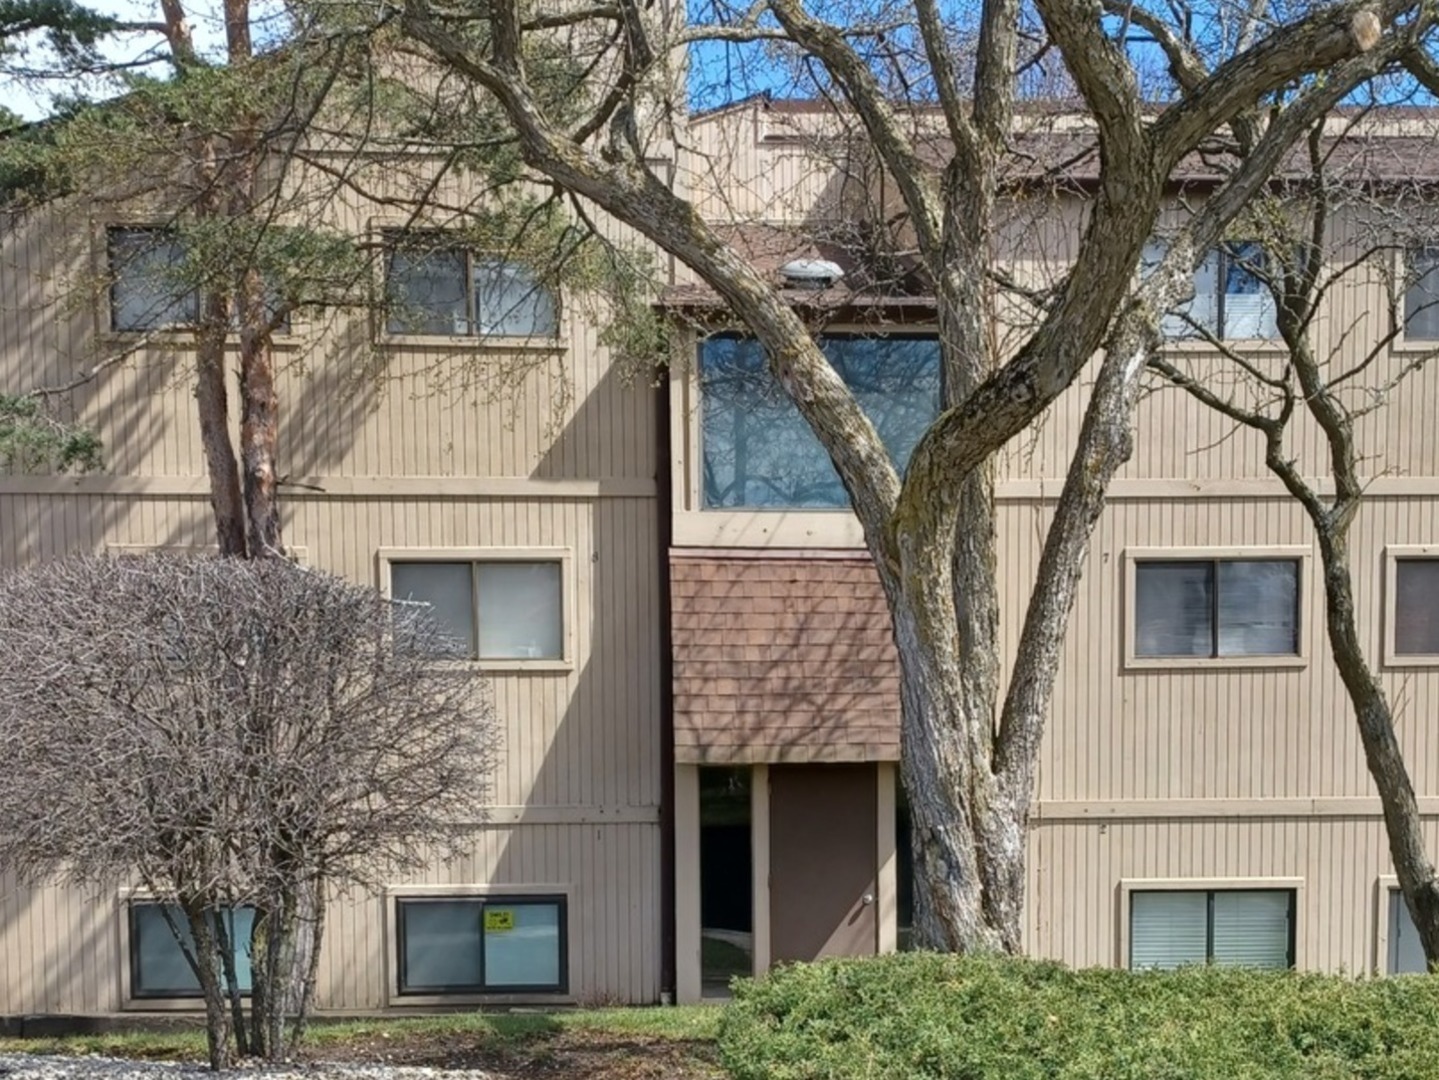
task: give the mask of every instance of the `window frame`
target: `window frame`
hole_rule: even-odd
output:
[[[98,220],[94,223],[93,260],[98,279],[107,282],[102,292],[101,302],[95,305],[96,331],[102,339],[127,342],[148,338],[160,341],[173,342],[195,333],[197,322],[179,322],[148,329],[122,329],[115,326],[116,307],[114,293],[118,280],[112,260],[111,237],[115,232],[173,232],[172,224],[147,220],[114,220]],[[296,347],[304,330],[301,312],[290,311],[284,324],[271,332],[270,341],[273,348],[288,349]],[[233,316],[227,334],[226,349],[239,349]],[[197,288],[195,306],[198,321],[200,299]]]
[[[1398,942],[1393,939],[1391,915],[1395,901],[1402,906],[1404,902],[1397,875],[1379,875],[1375,884],[1375,922],[1373,975],[1390,977],[1402,974],[1422,974],[1418,973],[1400,973],[1393,970],[1397,955]]]
[[[1308,637],[1309,605],[1305,600],[1311,579],[1310,566],[1312,547],[1280,544],[1275,546],[1211,547],[1133,547],[1125,549],[1123,557],[1123,656],[1125,670],[1221,669],[1232,668],[1298,668],[1308,665]],[[1137,588],[1138,564],[1148,562],[1190,562],[1218,563],[1228,561],[1292,561],[1298,564],[1298,580],[1296,584],[1296,652],[1292,654],[1156,657],[1142,655],[1137,652]]]
[[[120,1008],[125,1011],[180,1012],[204,1010],[204,1000],[199,992],[183,994],[169,993],[147,993],[139,990],[138,955],[134,947],[137,943],[131,909],[134,904],[156,905],[164,902],[148,889],[140,887],[120,888],[115,895],[114,919],[117,930],[119,955]],[[249,992],[243,992],[242,997],[249,998]]]
[[[1383,623],[1383,667],[1400,669],[1439,667],[1439,653],[1399,653],[1397,634],[1398,562],[1405,560],[1429,560],[1439,562],[1439,545],[1409,544],[1388,544],[1384,546],[1383,595],[1382,615]]]
[[[573,547],[552,546],[512,547],[452,547],[382,548],[377,552],[379,588],[385,598],[392,599],[392,565],[397,562],[471,563],[558,562],[560,580],[561,656],[557,658],[479,658],[474,656],[449,662],[476,664],[483,670],[497,672],[565,672],[573,670],[576,664],[576,605],[579,584],[575,575],[575,556]],[[475,610],[476,628],[480,614]]]
[[[1304,970],[1304,937],[1300,930],[1300,923],[1305,906],[1306,881],[1303,877],[1264,876],[1260,877],[1122,878],[1118,890],[1116,948],[1116,967],[1131,971],[1131,925],[1132,897],[1134,893],[1165,892],[1183,892],[1286,891],[1290,893],[1290,909],[1288,950],[1289,970]],[[1212,902],[1211,898],[1206,929],[1207,953],[1212,955]]]
[[[1426,275],[1434,281],[1436,289],[1431,306],[1439,310],[1439,242],[1425,244],[1403,244],[1394,253],[1394,261],[1391,267],[1395,281],[1402,286],[1397,296],[1396,311],[1400,323],[1390,346],[1396,351],[1425,353],[1439,350],[1439,335],[1433,338],[1409,336],[1408,328],[1408,298],[1410,291],[1418,285],[1418,280],[1410,283],[1412,259],[1416,252],[1428,252],[1435,260],[1435,268]]]
[[[522,883],[499,885],[466,884],[389,886],[382,897],[385,924],[386,1004],[390,1006],[416,1007],[475,1004],[563,1004],[575,1001],[572,988],[576,985],[574,967],[575,951],[572,945],[578,929],[578,914],[573,885],[566,883]],[[559,988],[548,989],[531,986],[439,990],[431,988],[410,991],[403,988],[404,942],[400,908],[402,903],[430,901],[474,901],[482,912],[484,904],[525,903],[557,904],[559,908]],[[480,948],[483,959],[483,935]]]
[[[565,311],[561,289],[536,279],[536,285],[549,295],[554,314],[554,329],[548,333],[516,334],[481,334],[473,332],[477,323],[474,272],[475,260],[493,259],[507,266],[525,267],[501,251],[471,248],[459,242],[456,230],[443,227],[409,227],[404,224],[375,221],[371,227],[381,253],[377,268],[376,297],[388,302],[391,276],[390,269],[392,256],[406,246],[401,242],[406,235],[454,241],[447,243],[438,242],[427,251],[462,252],[465,262],[464,284],[470,333],[441,335],[409,329],[396,331],[390,328],[391,316],[387,302],[376,304],[376,340],[384,344],[439,348],[486,348],[512,350],[556,351],[563,349],[566,336],[564,323]]]
[[[199,320],[201,298],[199,288],[193,288],[184,293],[183,302],[194,305],[194,321],[182,321],[151,327],[122,328],[116,325],[117,310],[116,291],[120,284],[122,276],[115,260],[114,242],[118,233],[144,233],[156,236],[175,232],[171,226],[146,222],[107,222],[102,225],[100,251],[106,281],[104,311],[104,329],[108,334],[129,337],[142,337],[148,335],[192,332]]]
[[[1283,351],[1285,347],[1276,329],[1273,335],[1261,337],[1245,336],[1231,336],[1226,333],[1225,297],[1230,294],[1218,287],[1227,283],[1227,270],[1238,257],[1230,253],[1230,249],[1247,244],[1257,244],[1268,260],[1269,254],[1258,239],[1243,237],[1231,240],[1224,240],[1205,253],[1204,261],[1217,254],[1215,306],[1215,323],[1214,338],[1228,345],[1240,346],[1244,352]],[[1164,350],[1176,348],[1193,351],[1212,351],[1215,346],[1191,324],[1185,324],[1192,333],[1172,337],[1161,330]],[[1160,236],[1152,236],[1145,249],[1152,245],[1162,248],[1161,256],[1169,251],[1169,240]],[[1161,314],[1161,323],[1168,318],[1185,318],[1179,309],[1175,308]],[[1278,303],[1265,286],[1265,292],[1274,306],[1276,318]],[[1141,279],[1148,274],[1147,266],[1141,258]],[[1190,280],[1193,284],[1199,268],[1190,271]],[[1187,305],[1199,296],[1197,290]]]

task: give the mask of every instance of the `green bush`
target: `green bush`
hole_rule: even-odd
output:
[[[783,967],[760,980],[741,980],[720,1025],[720,1058],[734,1080],[1439,1080],[1439,976],[1357,980],[1336,976],[1197,967],[1173,972],[1077,971],[1037,961],[913,953],[862,960],[841,960]]]

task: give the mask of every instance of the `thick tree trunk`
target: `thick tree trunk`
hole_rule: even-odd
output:
[[[197,335],[196,394],[200,434],[210,485],[212,509],[218,547],[222,556],[244,557],[247,553],[245,508],[241,497],[238,466],[230,433],[228,396],[224,363],[228,304],[225,297],[208,297],[204,324]]]
[[[211,288],[202,291],[200,318],[196,333],[196,393],[200,434],[211,490],[211,502],[218,548],[222,557],[246,557],[245,519],[237,462],[231,433],[225,366],[225,353],[231,315],[231,297],[226,290]],[[197,143],[193,160],[197,190],[196,212],[201,218],[220,214],[219,157],[214,138],[203,138]],[[166,0],[166,18],[187,43],[189,32],[179,0]]]
[[[252,558],[284,556],[277,493],[276,457],[278,433],[278,401],[262,284],[259,274],[252,270],[243,277],[240,288],[241,421],[240,444],[248,546]]]
[[[229,1067],[231,1059],[231,1041],[230,1014],[217,962],[218,948],[207,907],[196,903],[187,903],[183,905],[193,944],[196,972],[200,985],[205,1008],[208,1059],[211,1070],[222,1071]]]
[[[1132,414],[1153,332],[1140,312],[1125,317],[1110,344],[1087,409],[1079,443],[1046,540],[998,732],[994,732],[994,693],[991,675],[1000,668],[997,618],[989,618],[983,605],[947,612],[937,554],[909,556],[913,565],[891,591],[901,665],[904,775],[912,810],[916,882],[916,939],[923,946],[961,951],[1021,949],[1028,818],[1041,735],[1049,711],[1067,625],[1095,523],[1103,508],[1108,485],[1130,455]],[[972,510],[961,521],[980,533],[960,529],[955,550],[956,581],[978,575],[967,561],[992,554],[992,518]],[[991,560],[982,570],[995,582],[997,569]]]
[[[1357,632],[1345,525],[1322,527],[1318,528],[1326,601],[1326,627],[1333,657],[1352,702],[1368,768],[1380,796],[1392,859],[1402,891],[1431,969],[1439,960],[1439,882],[1425,842],[1415,793],[1394,729],[1392,713],[1382,687],[1367,664]]]
[[[1017,951],[1021,939],[1018,915],[986,895],[985,877],[1023,858],[1023,851],[999,840],[1006,830],[997,827],[996,789],[988,766],[990,741],[989,704],[966,700],[956,623],[949,544],[913,553],[900,582],[887,582],[900,663],[903,782],[910,798],[915,875],[915,941],[922,947],[951,951]],[[998,641],[966,643],[968,648],[995,651]]]
[[[1023,875],[1023,846],[1001,842],[987,843],[981,855],[979,833],[1022,835],[1022,823],[1012,822],[1009,830],[995,829],[994,810],[973,788],[973,771],[953,745],[952,730],[962,724],[952,713],[954,704],[930,671],[915,670],[902,671],[903,720],[902,767],[910,803],[915,886],[914,939],[918,947],[957,952],[1018,951],[1020,940],[1019,905],[999,905],[983,886],[981,858],[991,873]]]
[[[304,968],[297,997],[295,1013],[289,1037],[287,1053],[292,1055],[304,1037],[317,986],[319,961],[325,926],[326,890],[322,881],[310,883],[305,900],[307,910],[301,911],[302,927],[308,926],[308,930],[303,929],[296,935],[297,957],[303,956]]]

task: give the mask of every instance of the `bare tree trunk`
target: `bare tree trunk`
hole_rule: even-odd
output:
[[[286,1053],[292,1056],[305,1035],[317,984],[320,952],[324,935],[327,897],[323,881],[311,882],[307,899],[310,910],[308,914],[308,933],[297,935],[297,952],[304,951],[304,971]]]
[[[1430,967],[1439,959],[1439,887],[1434,864],[1427,851],[1414,789],[1394,730],[1393,717],[1384,690],[1367,664],[1357,632],[1345,521],[1338,528],[1317,523],[1326,601],[1326,628],[1331,651],[1353,705],[1368,768],[1380,796],[1393,866]]]
[[[231,435],[225,364],[225,350],[231,314],[231,297],[226,290],[210,288],[202,292],[202,308],[196,335],[196,394],[200,432],[210,484],[212,509],[219,552],[224,557],[243,557],[247,554],[244,511],[240,493],[239,472]],[[219,168],[215,139],[206,137],[195,150],[195,181],[201,193],[196,212],[203,217],[218,215],[221,203],[217,183]],[[167,20],[182,26],[186,40],[189,32],[177,0],[167,0]]]
[[[254,1008],[254,1026],[261,1034],[263,1046],[256,1052],[272,1060],[278,1060],[284,1048],[284,1019],[290,1007],[290,986],[294,965],[294,941],[297,922],[297,901],[294,891],[288,888],[281,891],[267,920],[267,934],[264,942],[262,971],[256,982],[264,985],[264,1007],[256,1000]]]
[[[266,1055],[267,1045],[266,1041],[267,1027],[265,1019],[271,1011],[270,958],[270,941],[275,931],[268,902],[255,903],[255,911],[251,937],[251,980],[250,1009],[252,1029],[252,1044],[254,1055],[261,1057]]]
[[[241,416],[239,450],[249,552],[252,559],[283,555],[277,493],[278,396],[275,385],[271,339],[271,315],[267,310],[264,280],[252,265],[237,279],[236,290],[240,363]],[[241,117],[229,144],[233,164],[226,174],[228,215],[236,220],[253,216],[256,206],[259,142],[255,117]],[[225,0],[230,63],[239,65],[249,59],[251,48],[248,24],[248,0]]]
[[[987,740],[982,703],[978,716],[962,690],[948,550],[931,554],[932,571],[913,573],[897,587],[891,583],[895,638],[900,659],[902,771],[911,806],[916,888],[915,939],[921,947],[964,952],[1017,950],[1019,941],[1018,919],[1011,925],[995,925],[986,906],[977,829],[991,814],[993,791],[985,747],[975,745],[977,737]],[[1006,853],[988,850],[987,858],[1005,859]],[[1008,856],[1022,859],[1022,850]],[[994,649],[992,641],[980,647]]]
[[[208,1059],[211,1070],[222,1071],[230,1067],[230,1015],[216,960],[218,948],[208,908],[191,900],[183,905],[194,947],[196,974],[199,981],[205,1006]]]
[[[244,499],[249,550],[252,557],[282,556],[283,551],[277,493],[277,475],[275,466],[278,432],[278,404],[262,283],[258,274],[252,270],[244,276],[240,286],[241,422],[240,441]]]
[[[235,955],[238,944],[231,933],[232,925],[230,921],[232,908],[210,908],[209,912],[213,922],[214,946],[217,952],[224,979],[224,992],[227,997],[231,1015],[237,1054],[242,1058],[250,1056],[253,1051],[245,1015],[243,996],[240,988]]]
[[[228,305],[223,297],[209,297],[205,320],[198,334],[196,363],[197,373],[196,391],[201,439],[211,490],[211,503],[218,546],[221,556],[244,557],[247,553],[244,505],[241,498],[238,466],[229,429],[228,396],[224,363]]]

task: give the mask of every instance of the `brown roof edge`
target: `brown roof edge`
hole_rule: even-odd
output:
[[[814,291],[776,288],[776,292],[792,307],[804,315],[823,315],[836,320],[863,322],[875,319],[891,323],[933,318],[936,308],[934,296],[872,295],[835,288]],[[682,284],[667,287],[653,306],[660,310],[713,314],[729,312],[728,304],[706,285]]]
[[[863,548],[732,548],[698,547],[691,548],[671,547],[670,552],[671,559],[750,559],[795,560],[871,561],[869,551]]]

